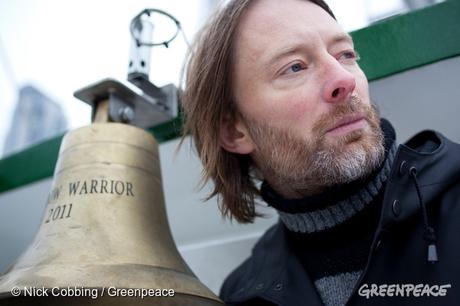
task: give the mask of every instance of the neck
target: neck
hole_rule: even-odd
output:
[[[317,194],[324,192],[328,187],[317,183],[313,180],[303,180],[302,186],[297,187],[295,186],[300,185],[297,181],[293,181],[287,178],[278,178],[272,175],[272,176],[268,175],[266,179],[267,183],[279,194],[283,197],[287,199],[298,199]]]

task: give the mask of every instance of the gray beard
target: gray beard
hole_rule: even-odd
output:
[[[289,131],[282,131],[263,124],[250,124],[250,133],[258,148],[252,155],[256,168],[256,177],[266,180],[275,191],[287,198],[293,198],[312,195],[320,192],[330,186],[348,183],[361,178],[365,178],[381,165],[384,159],[383,133],[379,125],[379,118],[376,109],[369,120],[369,128],[364,131],[354,131],[343,137],[334,144],[327,144],[324,139],[314,141],[304,140],[293,137]]]
[[[378,141],[372,145],[367,146],[356,145],[356,148],[351,148],[338,152],[335,150],[321,150],[315,153],[311,159],[300,162],[296,159],[289,159],[285,156],[281,159],[281,163],[274,162],[271,158],[271,163],[258,166],[264,179],[266,179],[275,190],[283,190],[287,187],[303,196],[319,193],[324,189],[331,186],[345,184],[361,178],[365,178],[382,164],[384,157],[384,152],[383,141]],[[281,156],[285,155],[272,151],[272,159],[276,155]]]
[[[375,146],[368,148],[363,147],[339,153],[324,150],[317,153],[312,166],[311,173],[314,173],[319,185],[325,186],[343,184],[365,177],[380,166],[383,161],[384,155],[384,148],[382,142],[378,142]]]

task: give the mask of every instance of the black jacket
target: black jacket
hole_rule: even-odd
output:
[[[365,269],[357,283],[347,305],[460,305],[460,145],[452,142],[439,133],[431,131],[423,131],[404,144],[399,146],[385,191],[379,224],[375,233]],[[312,282],[299,261],[290,251],[286,243],[284,225],[280,222],[267,231],[254,247],[252,256],[229,275],[221,290],[221,298],[229,305],[303,305],[320,306],[322,302]],[[437,254],[438,261],[434,263],[428,261],[429,254],[432,261]],[[386,296],[374,296],[378,289]],[[445,296],[432,296],[444,292]]]

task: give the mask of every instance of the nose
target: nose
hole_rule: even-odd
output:
[[[326,82],[323,89],[323,96],[326,102],[333,103],[340,102],[344,102],[348,100],[354,90],[356,86],[356,81],[354,75],[343,67],[339,62],[335,61],[335,63],[328,65],[326,73]]]

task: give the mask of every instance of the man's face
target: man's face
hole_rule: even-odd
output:
[[[381,162],[383,154],[382,139],[378,116],[370,102],[367,79],[357,63],[352,40],[326,11],[317,5],[306,0],[256,0],[242,18],[236,37],[234,59],[234,96],[242,123],[247,129],[251,144],[249,153],[264,176],[272,185],[288,184],[298,191],[329,185],[346,182],[369,173]]]

